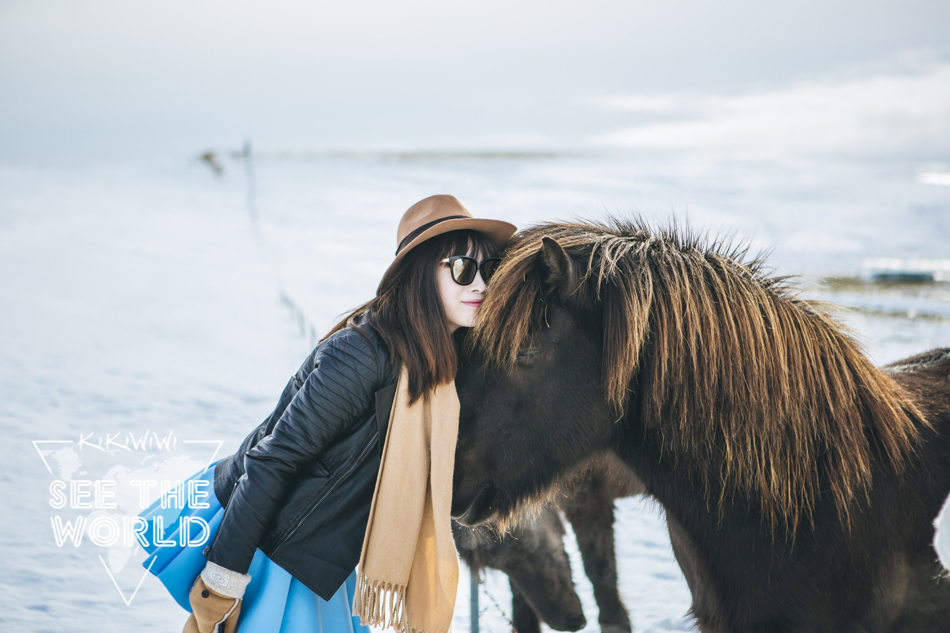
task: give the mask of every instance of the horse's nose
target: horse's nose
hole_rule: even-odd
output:
[[[456,490],[454,494],[450,511],[453,519],[466,526],[474,526],[487,520],[494,512],[492,505],[495,488],[490,482],[485,482],[478,487],[467,492]]]
[[[551,618],[553,621],[545,621],[551,629],[559,631],[577,631],[583,629],[586,625],[586,619],[581,611],[563,614],[563,618]]]
[[[586,626],[586,619],[583,613],[578,613],[568,618],[567,626],[566,630],[571,631],[576,631],[580,630]]]

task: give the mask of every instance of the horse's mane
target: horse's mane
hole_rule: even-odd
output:
[[[542,236],[556,239],[578,267],[581,283],[568,302],[576,308],[603,315],[603,377],[606,399],[620,411],[629,404],[631,382],[638,377],[637,406],[647,431],[655,433],[678,467],[699,476],[708,495],[713,482],[721,492],[719,503],[734,492],[744,492],[760,505],[764,516],[774,527],[783,523],[793,534],[802,519],[811,521],[818,496],[829,486],[840,517],[847,524],[852,503],[868,494],[876,455],[899,473],[918,441],[917,421],[927,422],[894,381],[874,367],[844,328],[814,304],[795,297],[784,278],[767,275],[760,260],[743,261],[747,253],[725,241],[708,241],[679,228],[655,230],[642,221],[612,220],[608,223],[546,223],[518,233],[493,278],[471,341],[494,363],[509,366],[544,324],[546,300],[542,266],[537,265]]]

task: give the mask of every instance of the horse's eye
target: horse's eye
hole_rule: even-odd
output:
[[[543,350],[536,348],[530,348],[519,353],[516,357],[516,364],[527,367],[528,366],[532,366]]]

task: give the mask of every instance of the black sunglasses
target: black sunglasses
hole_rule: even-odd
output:
[[[449,266],[452,278],[454,282],[460,285],[470,285],[474,280],[476,273],[481,270],[482,279],[487,285],[501,261],[500,257],[493,257],[485,259],[479,264],[475,258],[468,256],[454,256],[444,259],[440,262]]]

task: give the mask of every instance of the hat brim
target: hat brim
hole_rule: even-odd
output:
[[[395,274],[399,267],[402,260],[408,252],[418,245],[435,236],[457,230],[474,230],[485,234],[499,251],[505,246],[517,229],[514,225],[505,221],[475,218],[460,218],[441,222],[424,231],[403,248],[399,252],[384,274],[378,287],[377,294],[385,287]]]

